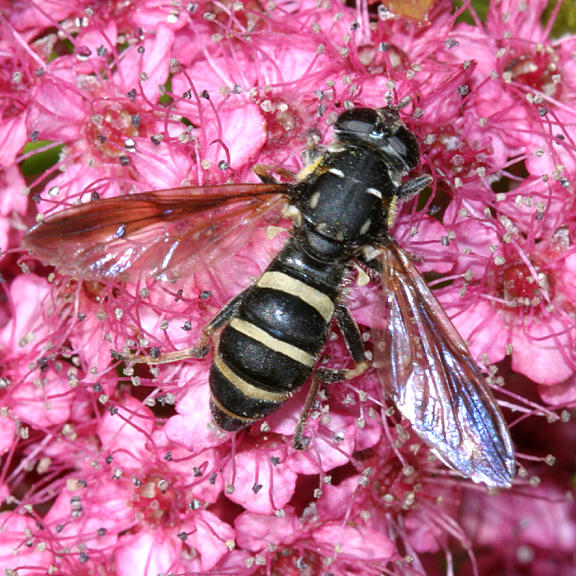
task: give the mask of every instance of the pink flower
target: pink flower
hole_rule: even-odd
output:
[[[482,224],[473,222],[457,224],[454,228],[464,239],[461,249],[467,251],[466,259],[473,264],[462,268],[464,280],[443,293],[440,299],[453,316],[460,331],[468,340],[476,356],[484,354],[489,362],[498,362],[508,355],[512,357],[512,368],[541,384],[557,384],[573,376],[576,366],[571,352],[576,334],[576,327],[572,318],[576,303],[573,280],[574,274],[574,254],[568,239],[569,232],[563,228],[544,233],[536,239],[527,237],[502,216],[501,222],[508,223],[507,227],[486,222]],[[491,237],[490,252],[482,254],[474,253],[474,246],[465,239],[472,231],[475,238]],[[460,290],[465,297],[454,298],[454,290]]]
[[[10,570],[28,576],[36,574],[41,570],[48,571],[53,559],[53,554],[31,535],[36,527],[33,519],[25,517],[13,512],[2,514],[0,526],[2,537],[0,548],[0,564],[4,570]],[[27,538],[23,538],[26,533],[31,534]]]
[[[416,22],[370,7],[342,2],[213,3],[106,2],[93,7],[78,1],[24,1],[3,7],[1,51],[0,160],[4,185],[0,198],[0,244],[3,252],[0,306],[0,496],[0,567],[21,573],[154,575],[159,573],[286,574],[434,574],[457,569],[461,573],[554,573],[551,558],[569,575],[575,534],[573,510],[564,495],[572,492],[574,425],[549,423],[556,415],[538,402],[550,404],[566,420],[575,400],[575,207],[572,181],[576,181],[574,36],[550,40],[551,23],[541,24],[546,3],[492,2],[485,23],[467,6],[468,24],[445,2],[438,2],[425,21]],[[434,176],[430,192],[400,207],[392,233],[430,282],[474,354],[505,387],[519,462],[518,482],[507,494],[491,495],[444,467],[394,412],[373,369],[352,380],[324,386],[306,423],[309,450],[295,451],[291,441],[306,397],[303,390],[268,418],[237,434],[221,432],[210,419],[208,376],[212,356],[155,366],[137,362],[139,354],[167,354],[197,345],[209,320],[258,276],[289,238],[291,223],[280,216],[280,206],[255,219],[240,213],[230,236],[211,211],[195,216],[200,233],[191,238],[183,275],[163,280],[139,272],[105,278],[86,266],[65,241],[56,246],[58,271],[14,251],[26,227],[73,205],[142,191],[201,185],[203,195],[225,182],[255,182],[254,164],[268,165],[284,181],[331,141],[333,121],[350,106],[382,107],[389,101],[403,104],[399,113],[421,142],[421,171]],[[351,274],[343,299],[356,318],[369,351],[374,348],[370,329],[385,327],[386,317],[376,312],[381,287],[359,271]],[[354,367],[340,334],[333,334],[319,363],[322,368]],[[151,268],[164,228],[158,226],[131,237],[143,249],[141,266]],[[107,220],[94,201],[94,247]]]
[[[5,170],[15,163],[17,157],[27,140],[26,126],[28,109],[34,97],[35,87],[38,81],[37,71],[42,63],[41,57],[38,53],[42,54],[42,46],[37,43],[31,46],[27,45],[26,40],[4,20],[0,25],[1,34],[0,47],[1,70],[0,75],[0,83],[2,91],[2,97],[0,105],[0,131],[2,135],[0,151],[0,168]]]
[[[487,550],[492,550],[492,554],[482,554],[478,557],[480,570],[485,571],[496,565],[498,561],[504,562],[513,570],[526,574],[565,574],[574,575],[573,552],[576,541],[576,534],[574,524],[574,507],[570,497],[558,492],[554,488],[544,487],[540,491],[541,497],[537,499],[530,496],[508,494],[499,499],[487,499],[479,494],[474,497],[468,498],[464,507],[466,528],[478,543]],[[501,554],[504,558],[495,558],[496,554]]]
[[[50,317],[49,288],[45,279],[32,275],[22,275],[15,278],[11,285],[11,291],[7,295],[11,304],[12,318],[0,329],[0,348],[3,358],[2,373],[3,379],[3,405],[10,414],[21,422],[42,428],[65,423],[70,416],[73,398],[62,362],[50,351],[53,345],[62,346],[62,341],[53,341],[52,336],[59,331],[59,319]],[[49,321],[55,332],[51,332]]]
[[[237,540],[239,544],[264,559],[280,573],[290,575],[304,572],[319,573],[325,566],[330,566],[331,573],[341,576],[359,571],[365,574],[376,574],[383,562],[387,562],[393,554],[394,546],[387,536],[377,531],[351,526],[343,527],[340,521],[329,522],[326,516],[321,524],[311,508],[304,516],[299,518],[290,506],[282,515],[260,515],[246,511],[236,520]],[[256,574],[263,573],[262,570],[255,570]]]

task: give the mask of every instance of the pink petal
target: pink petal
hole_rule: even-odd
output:
[[[558,407],[571,406],[576,403],[576,377],[572,376],[567,380],[558,384],[542,385],[538,386],[538,390],[541,398],[549,405]]]
[[[13,164],[27,141],[28,135],[26,131],[26,114],[22,114],[17,116],[9,118],[4,118],[0,123],[0,169],[4,170]]]
[[[13,392],[12,397],[14,403],[13,412],[23,421],[37,427],[45,427],[63,424],[69,419],[74,398],[73,393],[65,379],[59,374],[50,369],[42,379],[40,384],[29,378],[18,385]]]
[[[150,434],[154,428],[154,416],[151,411],[134,398],[127,397],[123,399],[122,406],[117,408],[114,413],[106,412],[100,422],[98,428],[98,434],[103,445],[103,452],[113,455],[115,465],[130,469],[140,469],[143,461],[149,457],[149,449],[147,445]]]
[[[264,514],[270,514],[283,508],[291,499],[294,493],[297,475],[289,466],[284,451],[264,446],[260,449],[256,448],[244,450],[236,454],[236,457],[225,465],[223,472],[226,484],[233,487],[233,491],[225,493],[227,497],[232,501],[242,506],[248,511]]]
[[[506,356],[506,348],[508,336],[504,316],[498,313],[497,308],[488,301],[477,298],[471,300],[464,295],[463,297],[455,293],[453,289],[446,289],[437,294],[439,301],[461,335],[467,343],[472,356],[477,359],[486,357],[489,363],[497,363]]]
[[[512,333],[511,342],[513,347],[512,360],[512,369],[526,376],[542,385],[553,384],[559,384],[574,375],[574,367],[566,352],[571,349],[571,344],[576,336],[573,330],[565,333],[566,325],[556,318],[550,317],[547,321],[537,318],[532,318],[531,322],[517,329]]]
[[[34,102],[29,110],[27,129],[28,133],[37,132],[42,139],[53,140],[57,142],[68,142],[80,139],[81,135],[81,128],[86,116],[82,96],[73,83],[77,80],[69,67],[63,65],[62,59],[58,59],[56,64],[58,68],[53,75],[45,75],[37,89]],[[69,66],[74,61],[70,57]]]
[[[292,542],[298,538],[302,530],[301,522],[299,521],[291,507],[286,507],[282,516],[270,515],[264,515],[247,512],[242,513],[235,521],[235,526],[237,534],[236,540],[239,546],[243,547],[255,552],[263,550],[272,545],[276,546],[279,545],[289,546]]]
[[[228,150],[230,157],[230,166],[235,167],[240,167],[246,164],[253,164],[258,157],[260,150],[266,142],[267,133],[265,121],[257,107],[252,103],[241,105],[236,105],[225,110],[219,110],[219,117],[222,127],[222,139]],[[242,138],[238,138],[237,134],[242,134]]]
[[[176,407],[178,414],[170,418],[165,427],[165,432],[168,439],[190,450],[194,453],[198,453],[208,448],[216,446],[228,441],[229,435],[217,429],[214,424],[210,424],[212,420],[209,405],[210,394],[207,382],[207,370],[204,361],[203,366],[193,366],[189,368],[187,381],[188,387],[186,394],[178,402]]]
[[[4,454],[10,450],[16,440],[16,425],[12,418],[5,415],[1,415],[0,418],[0,456]]]
[[[120,539],[119,544],[114,553],[116,572],[118,576],[156,576],[177,571],[177,568],[181,553],[181,544],[173,530],[166,531],[161,529],[152,531],[144,532],[133,535],[128,534]]]
[[[223,558],[228,555],[235,540],[235,532],[230,525],[220,519],[209,511],[204,510],[197,512],[194,516],[194,525],[192,530],[188,534],[186,541],[186,545],[196,551],[200,558],[200,570],[204,572],[210,570]]]
[[[338,556],[365,561],[384,560],[390,559],[395,552],[395,547],[392,541],[388,537],[381,533],[364,527],[358,528],[343,525],[339,522],[335,523],[327,523],[313,531],[313,537],[316,541],[333,548]]]
[[[0,515],[0,565],[4,571],[24,576],[36,576],[42,573],[48,573],[53,561],[53,553],[41,545],[41,540],[33,536],[37,531],[37,524],[33,519],[14,512],[5,512]]]
[[[124,483],[109,478],[109,468],[105,467],[101,477],[92,477],[86,488],[72,480],[67,484],[67,488],[62,490],[44,520],[48,526],[59,526],[60,537],[65,539],[71,547],[84,543],[95,549],[107,550],[116,545],[119,535],[129,529],[134,523],[134,510],[130,505],[133,494],[131,488]],[[76,509],[80,504],[81,514]],[[105,534],[101,535],[103,529]]]
[[[154,101],[160,96],[160,87],[165,83],[168,76],[172,46],[174,39],[174,32],[166,25],[157,23],[155,27],[155,34],[145,39],[143,45],[143,52],[136,46],[130,47],[121,59],[121,74],[115,75],[114,79],[117,84],[118,93],[123,94],[140,86],[147,98]]]

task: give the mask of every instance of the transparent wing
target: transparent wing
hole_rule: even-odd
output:
[[[492,487],[510,487],[515,476],[515,462],[509,430],[479,368],[471,356],[465,343],[413,264],[397,245],[391,244],[382,248],[383,289],[387,300],[388,327],[375,336],[375,363],[385,384],[388,393],[401,413],[411,424],[414,430],[433,450],[444,463],[464,476]]]
[[[259,219],[281,205],[290,188],[289,184],[273,184],[265,183],[167,189],[100,200],[66,209],[31,229],[23,240],[23,246],[45,263],[56,266],[62,273],[90,280],[125,280],[141,273],[163,279],[175,279],[189,273],[200,259],[204,264],[243,245]]]

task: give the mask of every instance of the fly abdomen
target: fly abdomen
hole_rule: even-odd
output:
[[[296,252],[291,244],[277,257],[254,285],[245,292],[236,313],[222,332],[210,375],[213,415],[217,424],[226,431],[238,430],[266,416],[281,406],[307,380],[325,343],[333,313],[342,273],[332,270],[332,279],[339,285],[330,287],[316,284],[309,263],[298,257],[296,267],[288,256]],[[323,268],[327,265],[317,264]]]

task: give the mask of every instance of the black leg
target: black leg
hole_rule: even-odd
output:
[[[360,331],[354,319],[347,308],[342,305],[337,305],[334,316],[345,341],[348,350],[356,365],[353,369],[320,369],[315,372],[307,396],[304,408],[299,418],[294,434],[293,445],[296,450],[303,450],[309,445],[310,439],[304,435],[304,429],[322,383],[328,383],[352,379],[360,375],[368,369],[370,365],[365,353]]]

